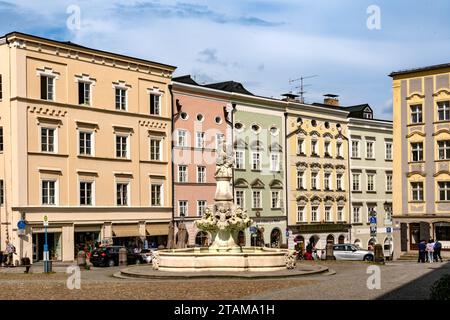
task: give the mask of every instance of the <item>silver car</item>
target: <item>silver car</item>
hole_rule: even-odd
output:
[[[374,257],[373,252],[366,250],[360,248],[352,244],[337,244],[333,246],[333,254],[336,260],[347,260],[368,261],[373,261]]]

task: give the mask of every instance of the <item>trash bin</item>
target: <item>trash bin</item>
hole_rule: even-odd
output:
[[[30,258],[26,257],[21,259],[21,265],[25,267],[25,269],[24,273],[29,273],[29,271],[31,267],[31,263]]]
[[[384,257],[383,246],[380,244],[376,244],[374,248],[374,261],[377,262],[384,262]]]
[[[333,251],[333,243],[327,243],[326,248],[326,260],[335,260],[334,254]]]
[[[127,264],[127,249],[125,248],[120,248],[119,251],[119,266],[126,266]]]
[[[86,265],[86,253],[84,251],[80,250],[77,255],[77,264],[78,266],[82,266]]]

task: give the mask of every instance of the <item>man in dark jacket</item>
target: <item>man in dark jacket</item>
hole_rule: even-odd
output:
[[[426,249],[426,245],[425,240],[421,240],[418,246],[419,253],[418,262],[418,263],[423,262],[421,263],[425,263]]]
[[[436,241],[434,245],[434,260],[439,261],[438,259],[440,259],[441,262],[443,262],[441,255],[442,244],[437,240]]]

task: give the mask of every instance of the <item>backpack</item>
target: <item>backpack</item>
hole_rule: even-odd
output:
[[[440,242],[436,242],[434,246],[434,249],[441,249],[442,245]]]

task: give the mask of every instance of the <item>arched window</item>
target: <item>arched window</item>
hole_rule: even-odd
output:
[[[344,235],[340,235],[338,239],[338,244],[344,244],[345,242],[345,236]]]
[[[327,236],[327,244],[329,243],[334,244],[334,236],[331,234]]]
[[[271,238],[270,236],[271,246],[273,248],[279,248],[281,244],[281,233],[280,229],[276,228],[274,228],[271,233]]]

